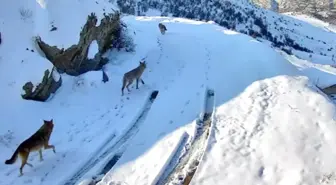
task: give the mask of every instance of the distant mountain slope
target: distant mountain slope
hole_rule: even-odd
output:
[[[255,4],[259,6],[264,8],[273,10],[277,12],[284,13],[292,12],[296,14],[304,14],[309,15],[324,21],[332,24],[336,24],[336,1],[334,0],[248,0]],[[275,4],[276,6],[273,5]]]
[[[331,10],[336,8],[336,5],[335,0],[247,0],[249,1],[265,8],[270,8],[270,5],[275,2],[278,4],[279,12],[283,12],[296,11],[300,12],[305,11],[310,11],[311,13],[314,11],[318,12],[323,11]]]

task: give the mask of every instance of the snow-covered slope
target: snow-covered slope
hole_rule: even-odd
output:
[[[319,66],[315,68],[319,73],[310,73],[300,67],[316,64],[326,65],[331,61],[326,58],[322,60],[315,56],[306,61],[278,52],[267,44],[240,33],[223,28],[212,22],[202,22],[180,18],[123,16],[136,45],[134,54],[112,51],[107,54],[111,62],[103,68],[111,80],[106,83],[102,83],[102,72],[89,72],[77,77],[71,77],[63,74],[63,84],[50,101],[43,103],[23,100],[20,95],[22,85],[30,80],[38,83],[44,70],[51,67],[49,61],[37,53],[30,37],[39,35],[50,44],[65,48],[77,42],[80,28],[91,10],[99,17],[113,7],[107,0],[94,1],[84,0],[73,2],[61,0],[57,1],[8,3],[0,8],[2,43],[0,47],[0,84],[2,88],[0,100],[0,157],[4,161],[10,157],[18,145],[38,128],[44,119],[53,119],[55,124],[50,143],[56,146],[56,155],[51,151],[43,151],[44,161],[39,163],[37,152],[30,154],[29,162],[35,167],[25,166],[23,177],[18,177],[20,160],[10,166],[0,163],[0,185],[40,184],[47,185],[75,184],[91,182],[91,178],[104,175],[99,184],[119,184],[139,185],[172,183],[190,178],[189,172],[197,168],[190,184],[317,184],[322,176],[331,174],[336,171],[334,165],[336,157],[336,127],[334,119],[334,105],[313,86],[315,74],[329,74],[318,79],[323,82],[333,83],[332,69]],[[143,75],[144,85],[140,83],[138,91],[133,84],[131,92],[121,96],[121,80],[124,73],[137,66],[139,61],[146,57],[147,67]],[[312,33],[314,37],[327,37],[329,33],[307,25],[305,32]],[[20,20],[20,6],[32,10],[30,19]],[[166,35],[161,35],[157,25],[162,21],[168,28]],[[58,30],[49,32],[50,24],[55,24]]]
[[[302,14],[292,13],[294,12],[287,12],[289,13],[285,13],[285,15],[288,15],[292,17],[309,23],[315,26],[326,30],[327,31],[336,32],[336,25],[331,24],[320,20],[311,16],[306,15]]]
[[[218,129],[215,135],[215,141],[200,167],[192,184],[198,185],[213,184],[235,184],[240,185],[265,184],[269,185],[278,184],[319,184],[322,175],[335,171],[335,150],[332,146],[336,144],[335,135],[334,106],[322,96],[317,94],[305,78],[295,78],[282,76],[259,81],[252,84],[241,94],[225,104],[218,107],[215,118],[215,122]]]
[[[330,60],[335,53],[335,47],[336,33],[321,32],[322,30],[305,22],[267,10],[252,5],[249,1],[243,0],[169,0],[165,1],[153,0],[117,0],[118,4],[124,12],[139,15],[156,15],[182,17],[198,20],[213,21],[220,25],[244,34],[255,35],[259,38],[269,41],[272,45],[285,51],[292,50],[297,57],[305,57],[296,51],[324,56]]]
[[[144,126],[135,137],[114,167],[99,184],[108,184],[112,181],[116,182],[120,181],[126,184],[155,184],[160,178],[156,175],[161,175],[172,166],[167,165],[166,159],[170,158],[173,151],[183,152],[176,149],[181,142],[178,138],[185,137],[183,130],[187,131],[190,137],[194,137],[193,128],[183,128],[184,124],[194,128],[197,115],[201,110],[197,104],[201,103],[200,99],[205,87],[213,88],[216,95],[215,102],[216,110],[214,122],[215,126],[212,141],[212,149],[205,154],[205,159],[200,170],[200,174],[196,173],[194,184],[220,184],[224,183],[235,184],[244,184],[240,179],[242,175],[254,177],[262,167],[271,174],[250,179],[246,179],[245,184],[271,183],[281,180],[293,185],[292,176],[285,176],[290,171],[297,173],[296,177],[307,183],[317,183],[317,179],[305,179],[305,172],[300,177],[300,170],[312,171],[318,177],[325,172],[330,172],[334,170],[332,166],[324,167],[323,164],[332,164],[335,150],[330,148],[336,140],[335,136],[325,137],[336,129],[333,119],[334,107],[325,97],[317,93],[313,85],[309,83],[305,77],[299,77],[300,73],[297,69],[271,48],[247,36],[223,29],[215,25],[179,19],[163,19],[169,31],[165,36],[157,36],[160,46],[154,46],[155,37],[150,39],[149,33],[141,34],[145,32],[158,32],[155,28],[158,22],[148,18],[144,21],[126,21],[138,30],[136,42],[143,43],[141,39],[147,39],[146,45],[153,39],[153,47],[161,49],[150,54],[154,58],[149,58],[148,63],[160,62],[147,77],[156,76],[153,72],[159,70],[163,74],[160,65],[168,65],[179,66],[177,62],[185,63],[180,69],[174,67],[177,75],[170,75],[172,85],[167,87],[169,91],[162,90],[156,86],[160,93],[147,116]],[[293,169],[289,164],[312,159],[317,160]],[[157,141],[165,135],[172,132],[177,133],[175,137]],[[270,152],[287,150],[296,151],[276,155]],[[207,38],[201,37],[201,32],[212,36]],[[287,157],[293,160],[280,164]],[[282,141],[283,134],[287,134],[286,140]],[[164,80],[159,80],[160,84],[166,84]],[[231,175],[230,170],[237,168]],[[316,137],[307,139],[308,135]],[[183,176],[184,172],[180,171],[179,175]],[[211,178],[217,173],[219,177]],[[316,150],[311,145],[318,146]],[[317,122],[320,129],[316,129]],[[327,154],[324,150],[331,150]],[[268,138],[273,135],[272,141]],[[321,142],[316,143],[320,138]]]

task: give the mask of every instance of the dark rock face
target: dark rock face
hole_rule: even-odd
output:
[[[60,49],[55,46],[51,46],[42,41],[41,37],[37,37],[36,42],[37,44],[44,53],[47,59],[57,68],[58,72],[63,73],[63,72],[69,75],[76,76],[84,73],[89,71],[100,70],[108,61],[107,59],[102,57],[102,56],[108,49],[115,48],[119,49],[123,48],[132,50],[133,45],[133,41],[125,39],[123,33],[126,26],[121,22],[120,17],[120,12],[115,12],[104,16],[99,26],[96,26],[97,22],[97,16],[93,13],[87,17],[87,21],[83,27],[82,31],[80,33],[80,39],[77,44],[75,44],[66,49]],[[89,48],[91,44],[95,39],[98,44],[98,52],[93,59],[88,59],[88,54]]]
[[[44,75],[41,83],[37,85],[37,86],[34,90],[34,86],[32,82],[27,82],[23,87],[24,92],[25,90],[25,94],[21,95],[23,99],[30,100],[40,101],[43,102],[47,100],[50,96],[51,94],[56,92],[58,88],[62,85],[62,80],[61,75],[58,80],[58,81],[55,80],[53,74],[53,73],[57,72],[55,70],[55,68],[53,68],[51,74],[48,69],[44,72]]]

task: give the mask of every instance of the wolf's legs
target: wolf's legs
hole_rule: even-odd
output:
[[[50,145],[47,143],[44,144],[44,148],[45,150],[49,149],[53,149],[53,152],[56,153],[55,148],[55,146],[54,145]]]
[[[31,167],[33,167],[33,165],[29,164],[27,161],[27,160],[29,156],[29,152],[21,152],[19,155],[21,159],[20,175],[21,177],[23,174],[23,168],[26,164]]]
[[[41,148],[39,151],[40,162],[41,161],[43,161],[42,150]]]
[[[130,92],[129,87],[133,82],[133,80],[130,80],[126,86],[126,87],[128,91],[129,92]]]

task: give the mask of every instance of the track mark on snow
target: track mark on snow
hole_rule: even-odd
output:
[[[182,151],[182,155],[178,152],[174,155],[173,159],[165,170],[167,171],[160,178],[156,185],[167,184],[175,184],[175,183],[179,184],[188,185],[190,182],[205,152],[210,134],[211,127],[212,123],[212,117],[214,110],[214,97],[215,95],[213,90],[207,89],[206,91],[205,104],[205,108],[203,117],[196,121],[196,129],[195,138],[189,143],[183,144],[185,148],[184,153]],[[177,157],[180,156],[178,159],[174,159],[174,157]]]
[[[106,174],[109,170],[113,168],[113,167],[118,161],[121,157],[122,155],[122,153],[117,153],[119,154],[115,154],[108,162],[101,171],[101,174]]]
[[[156,185],[161,185],[168,177],[172,172],[173,171],[175,166],[179,163],[179,160],[184,153],[188,150],[188,143],[187,143],[189,136],[188,134],[185,134],[178,145],[177,150],[173,152],[175,154],[172,154],[172,158],[168,161],[166,162],[168,163],[167,168],[166,166],[163,173],[160,177],[156,183]]]
[[[118,137],[118,139],[115,139],[115,136],[110,139],[109,138],[103,146],[106,146],[98,150],[97,154],[91,156],[97,156],[92,158],[78,171],[68,180],[63,185],[75,185],[76,182],[92,168],[100,162],[110,156],[112,156],[111,160],[107,160],[106,164],[102,168],[100,172],[104,173],[97,176],[102,176],[111,169],[117,162],[123,154],[126,149],[127,149],[128,145],[132,139],[138,132],[140,127],[145,120],[147,115],[150,110],[153,103],[159,92],[160,91],[154,90],[150,95],[142,111],[132,124],[130,126],[125,133]],[[98,183],[97,177],[93,177],[92,180]]]
[[[205,48],[207,60],[206,61],[206,68],[205,75],[207,82],[209,79],[209,72],[211,67],[210,66],[211,57],[210,52],[208,48]]]
[[[157,64],[160,64],[160,60],[163,54],[161,53],[163,53],[163,49],[161,41],[158,37],[157,40],[157,44],[160,49],[160,53],[158,61],[157,59]]]

